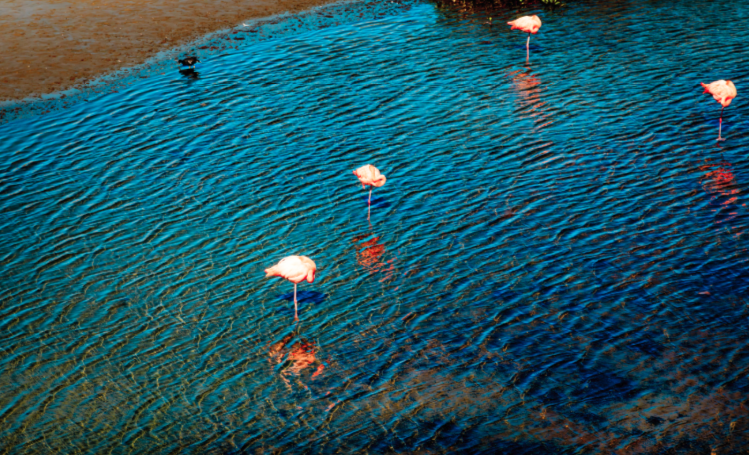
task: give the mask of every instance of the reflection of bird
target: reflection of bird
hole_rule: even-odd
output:
[[[728,194],[736,194],[738,191],[726,193],[727,187],[734,182],[735,177],[732,171],[732,164],[726,161],[724,161],[717,164],[709,164],[700,166],[700,170],[710,170],[705,175],[704,183],[703,185],[708,191],[715,192],[719,192],[725,195]]]
[[[373,187],[382,187],[386,182],[386,177],[380,173],[380,172],[375,166],[368,164],[353,171],[353,174],[357,176],[363,187],[365,190],[366,185],[370,185],[370,190],[368,204],[371,208],[371,196]],[[369,218],[369,209],[368,211],[368,220]]]
[[[512,74],[511,72],[513,85],[521,97],[522,97],[526,100],[531,101],[538,97],[541,81],[533,74],[529,71],[525,72],[518,71]]]
[[[316,267],[315,263],[309,258],[305,256],[289,256],[284,258],[277,264],[272,267],[265,269],[266,277],[278,276],[294,283],[294,293],[295,319],[298,320],[297,305],[297,284],[305,280],[310,283],[314,282]]]
[[[530,108],[523,115],[527,114],[529,118],[533,120],[536,125],[537,131],[553,123],[553,115],[548,111],[548,107],[542,98],[542,89],[543,85],[541,79],[537,76],[529,69],[517,70],[508,74],[511,79],[511,86],[516,94],[517,104],[520,106]]]
[[[317,360],[315,356],[316,348],[314,342],[311,342],[305,338],[302,338],[299,343],[295,343],[292,347],[288,357],[293,363],[291,367],[284,371],[284,374],[299,374],[304,369],[312,365]],[[320,374],[325,367],[321,364],[312,376],[313,378]]]
[[[536,34],[540,28],[542,24],[540,18],[535,15],[532,16],[524,16],[508,23],[508,25],[512,25],[511,30],[518,29],[529,34],[527,42],[527,62],[529,59],[529,50],[530,34]]]
[[[353,238],[354,243],[358,243],[356,255],[358,264],[364,267],[370,274],[381,273],[385,276],[378,281],[382,282],[391,279],[395,272],[395,267],[394,263],[395,257],[383,262],[383,257],[387,250],[384,244],[378,243],[381,237],[374,237],[368,240],[362,241],[370,236],[369,234],[358,235]]]
[[[376,272],[385,265],[379,261],[385,251],[385,245],[377,243],[380,237],[375,237],[360,244],[358,248],[362,248],[357,253],[357,262],[368,269],[372,272]],[[365,236],[359,236],[353,240],[357,241],[361,240],[360,237],[367,237]]]
[[[192,67],[197,63],[201,61],[195,56],[191,56],[183,59],[177,59],[177,61],[180,65]]]
[[[290,388],[291,384],[288,377],[292,376],[300,376],[303,370],[317,363],[317,368],[310,378],[314,379],[324,371],[324,364],[316,358],[316,354],[317,348],[314,342],[304,338],[288,347],[289,342],[293,339],[293,335],[287,335],[279,342],[272,345],[269,351],[270,359],[272,363],[281,364],[284,360],[285,355],[287,361],[280,373],[283,380]],[[302,385],[307,389],[306,385]]]
[[[189,79],[198,79],[199,77],[199,73],[197,72],[192,68],[186,68],[188,69],[183,69],[179,70],[179,73]]]
[[[737,208],[739,204],[738,199],[740,195],[740,190],[734,185],[735,177],[732,168],[732,164],[726,161],[722,161],[714,164],[707,164],[700,166],[700,170],[707,171],[704,178],[701,182],[704,188],[711,197],[710,204],[715,207],[716,217],[716,224],[726,223],[738,216]],[[736,234],[737,238],[743,231]]]
[[[283,350],[293,337],[293,335],[286,335],[281,341],[272,345],[269,350],[269,354],[272,361],[276,363],[281,363],[284,354]]]
[[[716,183],[719,185],[726,185],[730,183],[734,180],[734,174],[729,170],[723,169],[719,169],[716,175]]]
[[[701,83],[702,87],[706,90],[702,93],[710,93],[716,101],[720,103],[722,107],[719,124],[719,136],[717,140],[720,141],[724,139],[721,138],[722,120],[722,115],[724,108],[730,105],[732,100],[737,96],[737,91],[735,85],[730,81],[720,80],[707,84]]]

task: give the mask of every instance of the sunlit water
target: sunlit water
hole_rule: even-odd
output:
[[[18,118],[1,126],[0,187],[0,447],[3,453],[396,453],[736,453],[747,446],[749,385],[747,207],[749,125],[745,111],[749,8],[709,1],[643,2],[570,2],[564,9],[466,13],[429,4],[348,4],[327,10],[334,22],[321,29],[289,16],[281,21],[287,33],[265,39],[253,28],[234,50],[204,46],[197,76],[180,74],[167,62],[120,89],[47,114]],[[288,254],[310,255],[318,265],[317,281],[300,285],[300,325],[293,324],[293,284],[263,277],[263,270]],[[719,105],[697,85],[722,78],[734,80],[740,95],[725,112],[722,143],[716,146]],[[372,162],[389,178],[385,187],[375,189],[369,225],[366,196],[351,170]],[[522,13],[539,13],[545,25],[531,40],[531,64],[525,65],[525,36],[503,24]]]

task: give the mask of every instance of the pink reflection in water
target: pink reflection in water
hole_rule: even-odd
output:
[[[288,346],[289,342],[293,339],[293,335],[287,335],[279,342],[272,345],[269,350],[269,357],[271,364],[277,364],[288,363],[283,368],[280,373],[281,378],[288,387],[291,388],[291,379],[295,377],[300,377],[299,383],[303,388],[308,390],[308,386],[301,382],[301,377],[304,370],[316,367],[311,375],[311,381],[316,378],[324,371],[324,364],[316,357],[317,347],[315,343],[305,338],[299,340]]]
[[[516,102],[522,106],[530,108],[529,116],[532,117],[537,125],[536,130],[540,129],[552,123],[552,119],[545,109],[546,104],[541,97],[542,81],[538,76],[534,74],[530,67],[524,68],[526,69],[513,71],[507,75],[511,80],[511,86],[514,92],[518,95]]]
[[[723,161],[719,163],[707,164],[700,166],[700,171],[706,171],[701,183],[706,192],[711,195],[711,204],[717,205],[718,209],[713,209],[714,212],[723,212],[726,217],[716,220],[715,223],[719,224],[727,222],[735,218],[738,214],[739,205],[738,200],[739,189],[735,187],[736,179],[730,162]],[[743,233],[743,231],[735,234],[737,238]],[[740,204],[744,206],[747,204]]]
[[[383,243],[379,243],[380,237],[374,237],[366,241],[362,242],[363,239],[367,238],[370,234],[365,234],[354,237],[353,241],[358,244],[356,253],[357,263],[363,267],[371,274],[381,273],[385,276],[378,281],[382,282],[391,279],[395,271],[394,262],[396,258],[392,258],[385,261],[383,257],[386,251],[386,247]]]

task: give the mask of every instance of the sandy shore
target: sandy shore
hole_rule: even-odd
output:
[[[193,40],[211,32],[236,26],[244,20],[285,12],[296,12],[333,1],[330,0],[47,0],[0,0],[0,44],[6,54],[3,72],[0,76],[0,100],[21,99],[67,89],[114,70],[139,64],[159,52]]]

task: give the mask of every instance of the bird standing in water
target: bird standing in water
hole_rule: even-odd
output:
[[[721,137],[722,123],[722,116],[724,108],[729,106],[731,102],[737,95],[737,91],[735,86],[731,81],[720,80],[707,84],[701,83],[701,86],[705,89],[703,93],[710,93],[718,103],[722,106],[719,123],[719,134],[718,141],[725,140]]]
[[[279,263],[265,270],[266,277],[278,276],[294,283],[294,292],[295,320],[298,320],[297,293],[297,284],[305,280],[310,283],[314,282],[316,267],[315,263],[309,258],[305,256],[294,256],[286,257],[280,260]]]
[[[370,185],[370,190],[368,204],[368,219],[370,218],[371,200],[371,196],[373,187],[382,187],[386,182],[386,177],[380,173],[380,172],[375,166],[368,164],[353,171],[353,174],[357,176],[363,187],[363,189],[366,189],[366,185]]]
[[[529,50],[530,34],[536,34],[540,28],[542,24],[540,18],[536,15],[531,16],[524,16],[508,23],[508,25],[512,25],[511,30],[518,29],[524,32],[528,33],[527,48],[527,63],[529,60]]]
[[[194,67],[194,65],[201,61],[195,56],[191,56],[183,59],[177,59],[178,64],[185,66]]]

